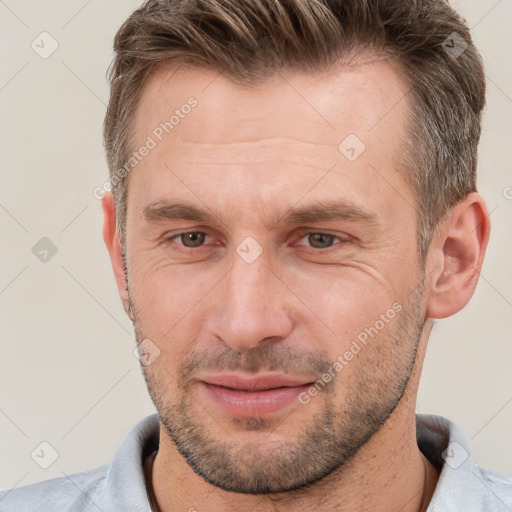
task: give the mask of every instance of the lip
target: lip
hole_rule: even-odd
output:
[[[223,374],[210,376],[202,379],[205,383],[241,391],[261,391],[285,387],[295,387],[302,386],[306,384],[310,384],[310,381],[302,379],[297,379],[281,374],[272,373],[248,377],[234,374]]]
[[[207,376],[199,382],[204,393],[227,414],[239,417],[263,417],[277,412],[293,404],[299,404],[298,396],[314,383],[312,381],[295,378],[280,374],[265,374],[248,377],[230,374]]]

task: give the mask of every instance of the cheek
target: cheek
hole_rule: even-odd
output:
[[[144,253],[134,261],[130,270],[130,291],[136,298],[139,308],[146,307],[157,316],[168,315],[169,322],[174,318],[183,314],[208,291],[210,273],[199,269],[197,265],[180,265],[172,264],[164,257]]]
[[[212,270],[200,270],[195,266],[182,266],[172,265],[164,258],[141,257],[133,261],[130,273],[130,296],[134,304],[138,329],[142,335],[157,344],[163,356],[172,355],[173,359],[180,360],[180,352],[186,355],[191,343],[198,338],[202,323],[206,298],[218,279]]]
[[[324,339],[330,339],[328,350],[333,358],[347,350],[353,340],[361,333],[378,323],[377,327],[381,328],[383,320],[387,329],[388,325],[394,324],[395,312],[393,305],[398,302],[401,296],[381,273],[367,266],[359,265],[330,268],[320,267],[314,271],[293,274],[289,273],[289,287],[302,302],[303,320],[308,322],[319,340]],[[386,316],[384,320],[380,319],[382,315]]]

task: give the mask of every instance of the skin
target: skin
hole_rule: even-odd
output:
[[[473,294],[489,236],[489,223],[485,202],[474,192],[456,205],[437,230],[424,263],[417,252],[417,200],[398,157],[406,134],[407,88],[388,60],[369,59],[322,75],[282,71],[257,87],[245,88],[212,71],[161,66],[147,82],[137,110],[134,145],[139,148],[155,128],[193,95],[199,103],[130,173],[128,194],[126,274],[117,231],[113,197],[108,193],[103,200],[105,237],[123,305],[135,324],[138,342],[149,338],[160,353],[152,364],[143,368],[150,394],[160,414],[160,444],[151,478],[160,510],[353,511],[426,511],[439,474],[418,449],[414,419],[417,390],[432,320],[449,316],[463,308]],[[403,308],[336,375],[327,388],[304,405],[297,400],[278,411],[258,418],[226,413],[204,390],[200,383],[208,374],[234,368],[241,375],[266,375],[270,370],[315,382],[326,367],[350,349],[351,342],[397,303]],[[282,217],[291,209],[333,200],[343,201],[372,214],[373,221],[350,218],[285,224]],[[142,214],[146,205],[163,200],[184,202],[209,211],[214,218],[204,222],[180,219],[149,220]],[[357,134],[367,148],[354,162],[349,161],[337,148],[348,134]],[[236,251],[249,235],[258,243],[263,252],[249,264]],[[204,245],[185,247],[183,238],[170,238],[182,232],[205,232]],[[255,494],[241,488],[267,476],[267,494]],[[307,233],[334,234],[323,247]],[[194,459],[190,466],[183,455],[187,446]],[[296,456],[294,467],[287,465],[286,454]]]

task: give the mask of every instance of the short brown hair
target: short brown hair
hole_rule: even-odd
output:
[[[418,244],[420,256],[425,256],[437,224],[457,202],[476,189],[477,148],[481,130],[481,116],[485,101],[485,75],[480,55],[473,45],[467,25],[445,0],[148,0],[122,24],[114,40],[115,57],[107,73],[111,86],[110,99],[104,124],[104,142],[116,208],[121,246],[125,250],[127,174],[118,175],[133,151],[134,114],[145,83],[157,65],[166,62],[175,62],[222,72],[236,83],[249,85],[264,81],[277,71],[288,70],[315,72],[326,70],[336,62],[361,50],[369,50],[395,60],[409,89],[411,102],[408,136],[402,156],[418,198]]]

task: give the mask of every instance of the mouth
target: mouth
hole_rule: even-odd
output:
[[[217,405],[225,412],[230,415],[240,417],[262,417],[267,416],[299,403],[298,399],[299,395],[310,387],[315,381],[294,378],[281,374],[274,373],[247,377],[239,375],[227,374],[209,376],[200,381],[202,391]]]

